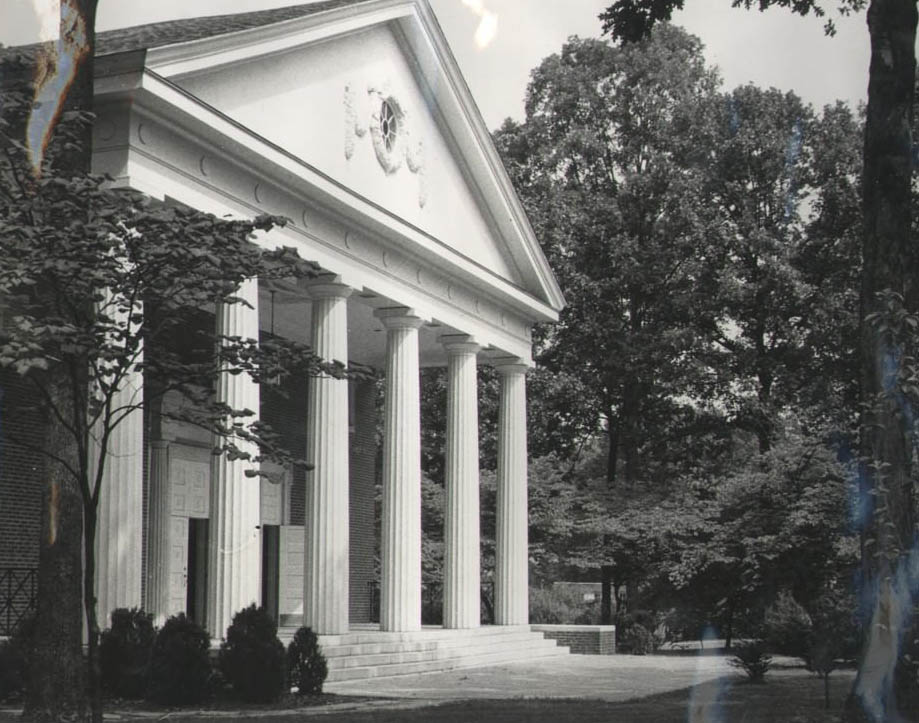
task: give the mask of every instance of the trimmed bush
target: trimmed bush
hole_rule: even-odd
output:
[[[300,627],[297,631],[287,650],[287,667],[289,674],[289,682],[292,687],[297,687],[299,695],[318,695],[322,693],[323,684],[328,674],[328,670],[326,660],[320,650],[317,635],[308,627]]]
[[[231,624],[227,629],[226,638],[219,648],[219,668],[222,675],[243,701],[261,703],[274,701],[281,695],[285,684],[285,651],[282,643],[278,640],[276,625],[264,608],[252,605],[235,614]]]
[[[10,700],[19,698],[25,690],[28,672],[28,656],[31,645],[31,639],[34,628],[34,617],[28,616],[20,621],[10,638],[0,643],[0,701]]]
[[[181,705],[201,702],[206,696],[211,673],[209,656],[210,635],[200,626],[181,613],[169,618],[157,634],[150,660],[148,697],[155,702],[167,705]]]
[[[728,662],[733,667],[742,669],[748,677],[749,681],[755,683],[764,682],[764,678],[771,666],[772,660],[771,656],[767,654],[765,642],[758,640],[738,645],[735,649],[735,655]]]
[[[102,684],[110,693],[121,698],[136,699],[145,696],[149,664],[156,636],[151,615],[138,608],[130,609],[120,608],[112,611],[112,625],[102,633],[99,650]]]

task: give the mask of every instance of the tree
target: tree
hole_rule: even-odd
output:
[[[324,364],[305,346],[279,339],[260,340],[211,334],[204,343],[209,352],[195,356],[169,342],[210,307],[247,303],[236,292],[247,279],[287,280],[316,274],[316,267],[284,247],[266,250],[252,243],[253,235],[284,223],[283,219],[228,220],[148,199],[135,192],[111,188],[108,179],[90,174],[72,160],[91,121],[85,113],[64,115],[33,173],[29,146],[20,140],[33,102],[31,86],[5,89],[0,164],[0,299],[5,313],[0,335],[0,368],[26,381],[47,424],[48,440],[41,446],[19,438],[8,439],[46,458],[49,487],[41,556],[38,621],[39,637],[26,714],[37,720],[83,715],[82,609],[88,633],[89,692],[94,720],[101,720],[98,656],[99,624],[96,613],[95,549],[98,507],[112,436],[128,415],[139,410],[144,402],[129,393],[139,373],[146,379],[146,404],[175,391],[191,402],[178,412],[184,420],[210,430],[218,441],[215,452],[233,459],[257,459],[261,455],[283,463],[295,460],[269,428],[252,420],[253,410],[231,408],[215,399],[212,386],[220,374],[248,374],[257,382],[289,374],[346,373],[341,363]]]
[[[82,594],[81,519],[79,496],[74,483],[59,467],[46,463],[42,508],[42,530],[39,555],[37,620],[30,668],[26,715],[38,719],[58,719],[85,715],[85,703],[83,679],[81,601]],[[84,120],[60,160],[60,173],[70,176],[91,170],[92,136],[88,118],[93,106],[96,0],[63,0],[60,4],[59,39],[47,43],[24,62],[6,64],[2,77],[5,87],[10,81],[24,83],[26,78],[38,78],[32,97],[36,100],[34,111],[16,127],[4,126],[4,132],[12,131],[12,143],[28,142],[29,165],[36,176],[40,170],[44,151],[53,136],[57,120],[64,112]],[[73,460],[73,452],[57,425],[48,425],[44,447],[59,456],[67,455]],[[8,85],[4,90],[4,106],[6,110],[8,91]]]
[[[684,434],[661,421],[678,418],[685,399],[706,382],[699,361],[715,275],[710,248],[717,242],[704,196],[702,164],[712,138],[711,113],[718,77],[704,65],[699,41],[672,27],[663,27],[643,44],[617,49],[601,41],[573,39],[534,70],[527,94],[525,124],[508,121],[494,136],[532,222],[565,291],[568,304],[555,328],[542,330],[536,343],[538,364],[554,374],[563,373],[580,395],[577,418],[564,417],[571,432],[558,440],[574,448],[581,446],[585,432],[607,434],[607,480],[629,483],[661,477],[655,454],[669,437]]]
[[[748,85],[726,94],[718,118],[719,138],[709,176],[712,202],[717,208],[725,236],[717,296],[720,308],[711,334],[715,344],[710,364],[720,380],[719,396],[737,427],[756,434],[761,454],[768,451],[783,425],[781,417],[790,407],[838,437],[851,434],[851,420],[856,401],[852,359],[857,328],[857,298],[851,286],[859,270],[855,195],[850,188],[855,169],[858,126],[845,106],[830,107],[818,116],[795,95]]]
[[[896,672],[907,662],[900,655],[901,644],[914,624],[913,600],[902,600],[898,590],[912,587],[905,573],[914,543],[915,527],[914,456],[911,417],[890,397],[891,369],[899,363],[897,350],[889,346],[890,336],[884,327],[867,320],[885,312],[887,290],[902,298],[907,314],[919,308],[916,259],[911,237],[912,128],[915,84],[917,8],[915,0],[839,0],[837,7],[842,14],[862,10],[866,5],[871,51],[862,177],[862,270],[860,284],[860,396],[863,410],[860,421],[861,489],[875,501],[871,513],[865,516],[863,565],[867,588],[874,590],[875,601],[858,675],[847,707],[850,717],[878,720],[898,713],[897,695],[908,692],[897,682],[916,678]],[[645,36],[657,21],[666,20],[685,0],[616,0],[600,15],[605,31],[627,43]],[[816,0],[757,0],[760,10],[776,4],[802,14],[826,15],[824,5]],[[732,0],[735,6],[751,7],[755,0]]]

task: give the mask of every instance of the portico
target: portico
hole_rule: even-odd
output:
[[[167,203],[181,203],[220,215],[250,216],[268,212],[291,221],[253,241],[266,247],[291,246],[323,271],[303,284],[248,280],[238,292],[248,303],[201,311],[219,333],[255,337],[271,334],[306,342],[323,359],[372,367],[382,379],[381,460],[376,471],[374,385],[322,376],[292,381],[283,398],[242,375],[221,374],[215,386],[218,399],[272,418],[311,467],[306,473],[273,468],[261,483],[246,474],[249,463],[210,455],[212,440],[169,420],[145,428],[143,414],[127,421],[131,448],[146,436],[147,472],[126,495],[115,497],[100,537],[118,541],[121,519],[141,519],[123,553],[100,555],[99,581],[130,579],[102,595],[101,621],[116,607],[142,605],[160,619],[180,611],[195,611],[218,639],[235,612],[252,603],[273,603],[282,622],[307,624],[323,636],[342,636],[367,620],[363,600],[370,582],[380,585],[380,630],[391,634],[421,631],[421,427],[418,374],[425,365],[447,368],[444,629],[473,630],[480,626],[478,367],[492,364],[499,374],[498,485],[495,589],[497,625],[512,627],[527,624],[526,370],[531,364],[531,326],[556,319],[564,301],[430,9],[424,0],[368,0],[353,3],[331,2],[249,14],[229,32],[177,31],[181,39],[162,46],[121,31],[99,35],[95,169]],[[381,485],[381,527],[377,541],[373,520],[374,482]],[[378,545],[380,564],[378,580],[371,564]]]

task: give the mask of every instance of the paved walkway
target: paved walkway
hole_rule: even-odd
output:
[[[329,693],[406,699],[445,700],[477,698],[587,698],[620,701],[685,688],[735,672],[721,656],[639,656],[623,655],[603,656],[572,655],[563,657],[446,672],[325,684],[324,690]]]
[[[355,696],[354,700],[292,710],[211,710],[172,712],[156,711],[107,711],[106,721],[216,719],[310,717],[334,713],[416,708],[452,700],[474,699],[565,698],[622,701],[685,688],[735,672],[721,656],[638,656],[624,655],[602,656],[571,655],[562,657],[445,672],[402,676],[384,679],[331,683],[324,685],[324,692],[344,696]],[[21,708],[0,708],[0,723],[11,723],[17,719]]]

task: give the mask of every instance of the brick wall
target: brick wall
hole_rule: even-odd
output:
[[[44,460],[34,451],[15,444],[12,439],[17,439],[40,448],[42,443],[42,418],[36,410],[29,410],[28,405],[34,398],[22,380],[15,373],[0,371],[0,567],[37,567],[41,516],[41,483]]]
[[[538,624],[530,626],[532,630],[543,633],[545,638],[554,640],[560,645],[569,647],[571,653],[593,655],[611,655],[615,653],[615,626],[573,625],[559,625]]]

